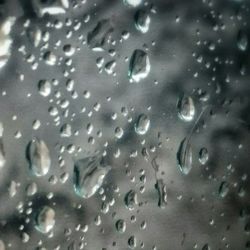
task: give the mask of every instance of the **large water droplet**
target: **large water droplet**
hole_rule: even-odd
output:
[[[167,190],[166,190],[167,188],[162,179],[158,179],[156,185],[155,183],[155,187],[158,193],[158,206],[161,208],[165,208],[165,207],[167,203]]]
[[[36,226],[35,228],[39,231],[45,234],[51,231],[53,228],[55,224],[55,211],[51,208],[48,206],[44,206],[40,211],[37,216],[36,221]]]
[[[89,198],[95,194],[98,189],[102,186],[104,179],[108,172],[110,171],[111,167],[104,164],[103,159],[103,158],[99,156],[95,156],[93,157],[89,157],[82,159],[78,160],[75,164],[74,169],[74,186],[76,194],[84,198]]]
[[[246,34],[246,33],[241,30],[240,30],[238,34],[237,41],[237,43],[238,49],[242,51],[246,51],[248,44],[248,38]]]
[[[150,127],[150,120],[148,116],[144,114],[140,114],[135,124],[135,132],[140,135],[143,135],[147,133]]]
[[[186,175],[189,174],[190,171],[192,167],[192,149],[191,145],[188,140],[189,139],[185,138],[181,141],[178,152],[177,153],[177,157],[178,165],[182,173]]]
[[[130,59],[129,70],[128,75],[131,81],[133,81],[138,82],[147,77],[150,71],[150,62],[147,53],[141,50],[135,50],[132,55]]]
[[[125,196],[125,200],[124,198],[125,204],[129,210],[133,210],[138,203],[137,194],[135,190],[130,190]]]
[[[178,116],[184,121],[188,122],[193,120],[195,113],[195,108],[193,100],[191,97],[187,96],[184,95],[183,97],[179,99],[177,106],[178,110]]]
[[[51,159],[49,150],[47,146],[44,141],[37,138],[35,138],[28,144],[28,148],[27,153],[28,153],[27,157],[29,161],[30,165],[30,169],[31,169],[33,174],[39,177],[40,176],[45,176],[48,172],[50,168],[51,164]]]

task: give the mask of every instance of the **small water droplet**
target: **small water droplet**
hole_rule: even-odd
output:
[[[46,234],[46,233],[50,232],[53,228],[55,224],[55,211],[51,208],[48,206],[44,206],[39,212],[36,219],[36,226],[35,228],[42,233]]]
[[[140,135],[145,135],[148,131],[150,127],[150,120],[148,116],[144,114],[140,114],[138,118],[136,123],[135,124],[135,132]]]

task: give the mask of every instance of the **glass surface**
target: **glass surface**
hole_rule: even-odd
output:
[[[0,0],[0,176],[0,249],[27,250],[72,250],[76,249],[99,250],[121,250],[134,249],[157,250],[220,250],[224,249],[241,250],[250,248],[249,159],[250,139],[249,135],[250,109],[250,64],[249,49],[250,23],[249,14],[250,1],[245,0],[22,0]]]

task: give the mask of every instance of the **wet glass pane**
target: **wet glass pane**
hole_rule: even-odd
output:
[[[250,117],[250,59],[249,54],[250,4],[248,0],[11,0],[0,0],[0,209],[0,250],[72,250],[76,249],[97,250],[121,250],[134,249],[157,250],[193,250],[250,249],[249,157],[250,141],[249,131]]]

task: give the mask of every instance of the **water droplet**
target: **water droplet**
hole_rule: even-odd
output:
[[[133,210],[138,203],[137,194],[135,191],[136,190],[130,190],[125,196],[125,200],[124,198],[125,204],[129,210]]]
[[[74,169],[74,186],[76,194],[84,198],[89,198],[95,194],[98,189],[102,186],[104,179],[108,172],[110,171],[111,167],[104,164],[103,159],[103,158],[99,156],[95,156],[93,157],[89,157],[82,159],[78,160],[75,164]]]
[[[177,157],[178,165],[182,173],[186,175],[189,174],[190,171],[192,167],[192,149],[191,145],[188,140],[189,139],[185,138],[181,141],[178,152],[177,153]]]
[[[220,186],[219,189],[219,194],[221,198],[225,198],[227,195],[229,191],[229,186],[227,182],[223,181]]]
[[[121,219],[117,221],[116,224],[116,228],[119,233],[124,233],[126,230],[126,222],[123,220]]]
[[[142,10],[138,10],[135,15],[135,25],[138,31],[143,32],[141,33],[145,33],[148,32],[150,23],[150,17],[146,11]]]
[[[0,168],[4,167],[5,163],[6,163],[6,159],[4,146],[3,141],[3,135],[4,129],[3,124],[4,123],[0,122]]]
[[[137,241],[135,236],[131,236],[128,240],[128,244],[129,248],[133,249],[136,248],[137,244]]]
[[[141,50],[135,50],[132,55],[130,59],[128,77],[129,75],[130,80],[133,81],[138,82],[147,77],[150,71],[150,62],[147,53]]]
[[[99,21],[93,30],[88,33],[87,38],[87,42],[90,48],[94,51],[104,51],[104,48],[107,41],[110,35],[113,31],[113,28],[110,21],[106,19]]]
[[[28,145],[27,153],[28,153],[27,157],[29,161],[30,165],[30,169],[31,169],[33,174],[38,177],[41,176],[45,176],[48,172],[50,168],[51,164],[51,162],[50,153],[48,148],[44,141],[37,138],[33,139]]]
[[[178,115],[182,120],[187,122],[192,121],[195,115],[195,108],[193,100],[191,97],[187,96],[184,95],[183,97],[179,99],[177,106],[178,110]]]
[[[35,228],[42,233],[46,234],[46,233],[50,232],[53,228],[55,224],[55,211],[51,208],[48,206],[44,206],[40,211],[37,216],[36,221],[36,226]]]
[[[39,17],[41,17],[45,15],[45,14],[54,15],[65,14],[66,12],[65,8],[66,9],[69,8],[69,1],[67,0],[54,0],[50,1],[40,0],[32,0],[32,2],[34,10]]]
[[[144,114],[140,114],[138,118],[136,123],[135,124],[135,132],[140,135],[145,135],[148,131],[150,127],[150,120],[148,116]]]
[[[162,179],[158,179],[155,185],[155,187],[158,193],[158,206],[161,208],[165,208],[165,207],[167,203],[167,188]]]
[[[11,29],[15,22],[16,18],[14,17],[7,17],[0,25],[0,68],[4,67],[6,64],[11,54],[11,50],[12,40],[10,36]]]
[[[200,152],[199,153],[199,160],[202,165],[205,165],[207,162],[209,158],[209,154],[207,148],[201,148]]]
[[[205,244],[202,248],[202,250],[210,250],[211,249],[209,245],[207,244]]]
[[[123,0],[125,5],[127,5],[131,7],[135,7],[139,6],[142,2],[142,0]]]
[[[248,38],[246,34],[246,33],[241,30],[240,30],[238,34],[237,41],[237,43],[238,49],[242,51],[246,51],[248,44]]]

